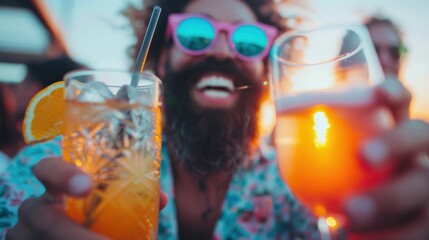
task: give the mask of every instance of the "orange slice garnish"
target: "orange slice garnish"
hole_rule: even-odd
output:
[[[65,102],[64,97],[64,89],[65,85],[63,80],[52,84],[42,90],[35,95],[30,102],[27,108],[23,124],[23,135],[26,143],[32,143],[47,140],[59,135],[62,134],[63,128],[63,122]]]

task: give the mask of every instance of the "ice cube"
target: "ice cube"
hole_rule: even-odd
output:
[[[108,99],[112,99],[114,96],[105,84],[101,82],[95,81],[91,81],[85,84],[85,85],[82,89],[80,94],[78,98],[78,100],[82,102],[97,103],[103,103]]]
[[[118,91],[115,98],[121,101],[132,103],[136,103],[138,101],[140,94],[138,90],[134,87],[129,85],[123,85]]]

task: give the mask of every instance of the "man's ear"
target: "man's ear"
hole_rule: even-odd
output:
[[[163,48],[161,52],[160,58],[159,59],[157,67],[156,65],[157,74],[159,78],[164,79],[165,73],[165,68],[168,55],[169,51],[169,48]]]

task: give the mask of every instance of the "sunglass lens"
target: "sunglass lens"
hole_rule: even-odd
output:
[[[390,53],[392,57],[396,59],[400,59],[401,55],[400,48],[399,46],[393,46],[389,48]]]
[[[375,49],[379,57],[380,55],[381,57],[382,51],[388,51],[388,54],[393,58],[397,60],[399,60],[404,54],[406,52],[401,49],[404,47],[400,46],[389,46],[385,47],[374,45]]]
[[[252,25],[244,25],[237,28],[234,32],[232,36],[232,40],[235,46],[236,51],[244,56],[249,57],[254,57],[260,55],[264,51],[268,44],[268,39],[264,31],[260,28],[256,26]]]
[[[201,18],[195,17],[191,17],[181,22],[177,28],[177,33],[178,39],[181,45],[185,48],[190,50],[195,51],[201,50],[208,47],[214,38],[215,36],[215,31],[212,25],[207,21]]]

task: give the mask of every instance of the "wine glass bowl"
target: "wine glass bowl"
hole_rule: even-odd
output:
[[[346,221],[343,210],[344,201],[351,195],[378,185],[389,177],[393,170],[390,164],[374,167],[367,164],[359,156],[359,148],[364,141],[392,127],[394,123],[387,109],[375,105],[375,95],[373,86],[381,82],[384,78],[377,56],[366,29],[359,25],[349,25],[347,26],[333,26],[289,32],[282,35],[274,42],[271,55],[272,86],[276,104],[277,122],[273,136],[278,158],[278,168],[283,178],[295,196],[318,217],[333,217],[342,225]]]

